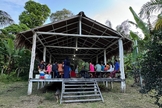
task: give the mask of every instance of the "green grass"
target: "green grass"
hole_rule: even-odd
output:
[[[114,87],[113,89],[103,88],[105,87],[101,84],[100,84],[102,92],[103,97],[104,99],[104,103],[100,101],[101,102],[96,102],[78,103],[62,104],[56,103],[56,100],[54,96],[54,92],[49,92],[43,93],[36,89],[37,85],[35,84],[34,83],[33,89],[33,93],[31,96],[27,96],[27,86],[28,86],[27,82],[16,82],[7,84],[3,83],[0,82],[0,108],[59,108],[57,107],[62,108],[158,108],[158,106],[154,105],[154,100],[149,97],[150,96],[142,95],[138,92],[139,88],[137,87],[131,87],[130,85],[133,83],[132,80],[127,80],[127,88],[125,93],[121,93],[120,90],[120,83],[114,83]]]

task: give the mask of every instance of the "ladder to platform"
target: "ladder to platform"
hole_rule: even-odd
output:
[[[85,102],[100,101],[104,102],[104,99],[103,98],[97,82],[96,80],[85,81],[83,78],[83,80],[73,81],[68,79],[64,79],[62,82],[62,89],[61,93],[60,104],[63,103],[68,103],[81,102]]]

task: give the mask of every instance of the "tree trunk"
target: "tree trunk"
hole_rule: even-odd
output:
[[[11,71],[11,57],[9,57],[9,62],[7,70],[7,74],[9,75]]]
[[[2,67],[1,74],[1,76],[4,72],[4,67]]]

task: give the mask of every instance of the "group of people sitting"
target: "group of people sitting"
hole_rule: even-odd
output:
[[[110,73],[109,76],[111,78],[115,77],[116,72],[119,72],[119,64],[117,60],[115,60],[114,66],[112,62],[107,63],[106,65],[102,63],[103,64],[96,63],[96,65],[92,64],[92,62],[88,63],[87,61],[85,64],[82,68],[83,69],[79,72],[78,71],[78,66],[77,64],[74,68],[74,66],[70,66],[70,62],[68,58],[67,58],[62,62],[58,62],[60,63],[54,62],[53,64],[49,63],[46,65],[44,61],[42,60],[38,66],[38,69],[41,76],[44,76],[41,74],[45,74],[46,73],[52,76],[52,78],[66,78],[75,77],[79,77],[79,73],[80,75],[80,77],[83,77],[84,76],[83,73],[85,74],[85,72],[89,72],[90,74],[89,78],[90,77],[94,77],[93,72],[108,72]]]
[[[115,60],[114,66],[112,62],[107,63],[106,66],[104,63],[98,64],[100,63],[96,63],[96,65],[92,64],[92,63],[91,61],[88,65],[88,62],[86,62],[84,68],[82,69],[92,74],[90,74],[91,76],[92,77],[96,77],[99,75],[95,76],[94,76],[93,72],[102,72],[100,73],[105,72],[109,72],[110,73],[109,76],[111,78],[115,77],[115,75],[118,71],[119,73],[119,64],[117,60]]]
[[[62,62],[58,62],[60,63],[54,62],[53,64],[49,63],[46,65],[46,63],[42,60],[38,66],[38,70],[40,74],[40,76],[46,73],[47,74],[52,76],[52,78],[59,78],[57,77],[64,78],[69,78],[70,77],[69,74],[71,72],[70,63],[69,59],[67,58]]]

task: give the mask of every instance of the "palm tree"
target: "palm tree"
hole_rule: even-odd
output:
[[[144,4],[141,9],[139,14],[141,18],[149,17],[148,16],[148,14],[150,14],[158,12],[158,13],[161,12],[158,16],[157,20],[155,22],[155,29],[161,29],[162,27],[162,18],[160,17],[159,19],[159,16],[162,16],[162,0],[150,0],[150,1]]]
[[[110,27],[111,29],[112,27],[111,21],[107,20],[106,19],[105,25],[106,23],[106,26]]]
[[[148,11],[150,13],[157,12],[161,12],[162,10],[162,0],[150,0],[150,2],[145,3],[142,7],[139,14],[140,14],[140,18],[141,17],[147,16]]]
[[[117,31],[122,35],[127,38],[129,38],[130,25],[128,20],[126,20],[122,22],[121,25],[116,26],[116,31]]]
[[[2,10],[0,10],[0,27],[3,26],[5,26],[9,24],[13,24],[14,22],[10,15],[6,12]]]
[[[162,11],[158,16],[157,20],[155,22],[155,29],[158,30],[162,29]]]

